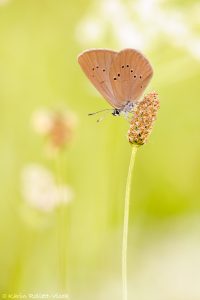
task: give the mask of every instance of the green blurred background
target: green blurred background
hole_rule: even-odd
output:
[[[131,148],[127,141],[128,122],[122,118],[109,117],[99,124],[94,117],[89,118],[86,114],[109,106],[89,83],[77,63],[77,54],[88,48],[109,48],[117,50],[127,47],[139,49],[149,58],[154,68],[154,77],[147,91],[156,90],[159,94],[161,105],[157,122],[148,144],[141,148],[137,154],[131,199],[129,243],[128,257],[129,299],[146,300],[200,300],[200,179],[200,116],[199,86],[200,70],[200,1],[144,0],[103,0],[99,1],[79,0],[69,1],[65,0],[0,0],[0,155],[1,159],[0,212],[0,295],[36,293],[60,293],[59,280],[57,233],[60,227],[56,211],[44,213],[27,206],[22,191],[21,175],[24,168],[31,163],[40,164],[54,173],[55,169],[44,149],[45,141],[35,133],[31,126],[31,115],[41,107],[53,109],[61,105],[74,112],[78,120],[73,141],[64,152],[62,167],[64,180],[74,191],[74,200],[64,208],[63,239],[66,249],[66,291],[70,299],[80,300],[121,299],[121,247],[125,183]],[[37,299],[43,299],[40,294]]]

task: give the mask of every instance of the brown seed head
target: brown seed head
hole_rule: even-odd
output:
[[[149,136],[152,130],[154,122],[155,122],[158,110],[160,105],[159,104],[158,94],[155,92],[151,92],[144,97],[144,99],[135,106],[133,117],[130,122],[130,127],[128,133],[128,139],[131,144],[135,143],[139,145],[142,145],[146,143]]]

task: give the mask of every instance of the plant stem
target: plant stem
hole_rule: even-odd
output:
[[[131,186],[132,173],[134,165],[136,152],[137,152],[138,145],[133,145],[132,147],[132,151],[129,166],[128,174],[126,184],[125,198],[124,215],[123,235],[122,248],[122,298],[123,300],[127,300],[127,294],[128,296],[127,289],[127,253],[128,233],[129,213],[130,192]]]

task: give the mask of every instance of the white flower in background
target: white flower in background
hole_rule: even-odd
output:
[[[10,2],[10,0],[0,0],[0,5],[4,5]]]
[[[25,200],[29,205],[35,208],[46,212],[51,211],[55,208],[61,204],[67,204],[71,201],[73,197],[73,193],[70,187],[63,185],[57,185],[54,177],[52,173],[48,170],[42,166],[37,164],[30,164],[23,169],[22,176],[22,193]]]
[[[104,23],[100,20],[97,21],[96,19],[89,18],[79,23],[79,30],[77,30],[77,37],[82,44],[83,44],[88,41],[88,39],[92,42],[93,40],[94,42],[97,36],[100,40],[101,39],[103,38],[105,29],[104,28]]]
[[[200,4],[192,4],[184,10],[182,7],[177,8],[169,5],[171,4],[166,1],[158,0],[139,0],[135,1],[129,0],[125,1],[119,0],[103,0],[99,1],[95,1],[88,14],[80,22],[76,31],[76,35],[79,41],[84,44],[95,44],[97,45],[107,38],[109,34],[112,35],[113,39],[118,45],[120,47],[132,47],[143,50],[146,48],[152,48],[157,45],[156,41],[163,37],[168,39],[170,44],[183,48],[194,56],[200,59],[200,39],[198,34],[194,32],[195,24],[199,24],[199,18],[196,18],[196,11],[200,9]]]

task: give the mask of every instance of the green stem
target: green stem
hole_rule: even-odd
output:
[[[133,167],[134,167],[135,157],[137,150],[138,146],[137,145],[133,145],[132,147],[132,151],[129,166],[128,174],[126,184],[125,198],[124,215],[123,235],[122,248],[122,298],[123,300],[127,300],[127,294],[128,296],[127,289],[127,253],[128,233],[129,213],[130,192],[132,175]]]

